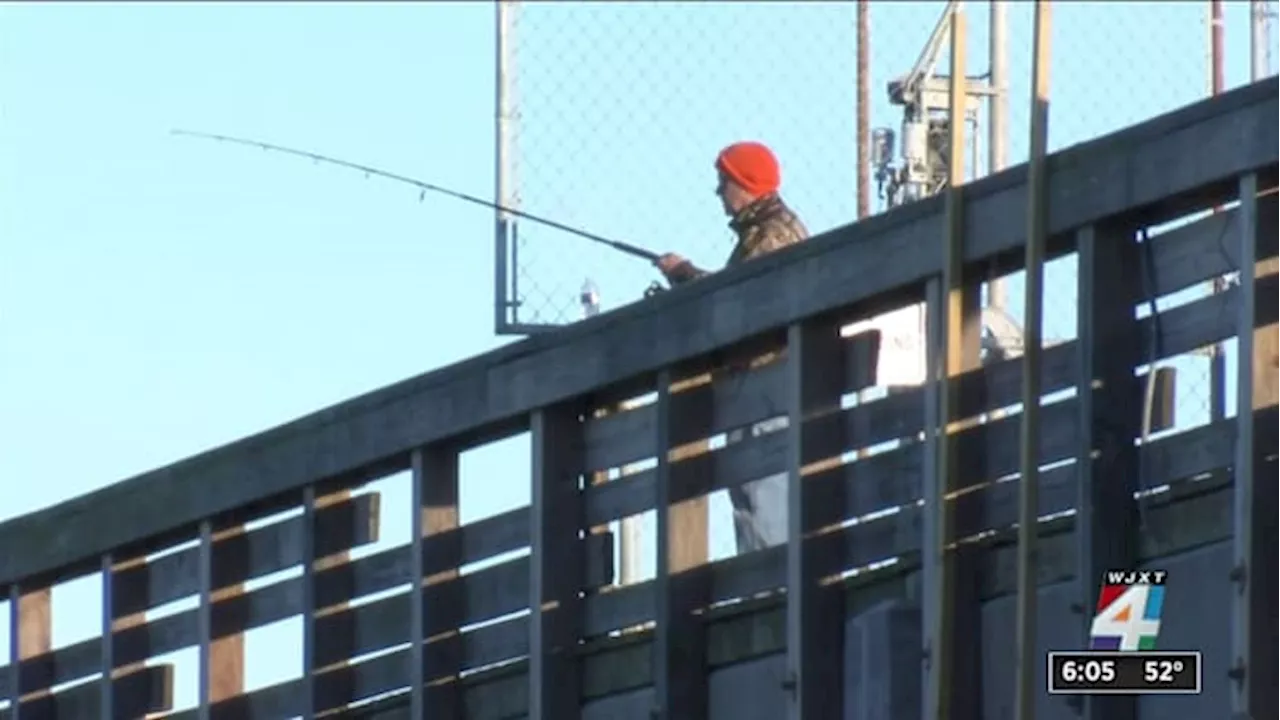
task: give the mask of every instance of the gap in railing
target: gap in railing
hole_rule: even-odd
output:
[[[349,712],[358,710],[402,696],[408,696],[411,689],[407,688],[396,689],[385,693],[374,695],[351,704],[347,708]],[[338,715],[326,716],[329,717],[338,718]],[[407,698],[404,702],[408,702]]]
[[[461,452],[459,460],[459,523],[466,525],[529,505],[531,500],[532,435],[527,431]],[[527,546],[465,565],[459,571],[465,575],[530,554]],[[407,499],[402,507],[409,507]]]
[[[410,541],[411,531],[412,472],[407,470],[382,477],[352,490],[354,494],[376,493],[380,498],[380,509],[377,541],[354,549],[348,554],[353,561],[383,552],[390,549],[404,545]]]
[[[302,624],[300,615],[290,617],[243,632],[244,661],[244,692],[250,692],[301,676],[301,664]],[[250,579],[243,586],[246,593],[255,591],[301,577],[302,569],[300,565],[295,565],[276,572]],[[299,505],[245,523],[245,531],[262,529],[303,515],[303,508]],[[194,700],[199,678],[193,677],[191,682],[185,682],[175,688],[175,696],[190,694]]]
[[[101,629],[101,613],[96,610],[102,607],[103,584],[100,574],[95,572],[56,584],[52,590],[51,608],[52,646],[54,651],[100,635]]]

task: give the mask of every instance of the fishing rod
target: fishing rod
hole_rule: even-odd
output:
[[[202,132],[174,129],[171,134],[182,136],[243,145],[305,158],[362,172],[367,176],[377,176],[415,186],[421,190],[420,201],[428,190],[498,211],[571,234],[578,237],[608,246],[623,253],[642,259],[656,265],[659,258],[659,254],[631,244],[611,239],[516,209],[508,208],[494,202],[405,176],[375,168],[311,152],[250,139]]]

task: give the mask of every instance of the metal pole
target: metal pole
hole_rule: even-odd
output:
[[[1215,96],[1223,91],[1225,83],[1223,60],[1225,25],[1223,14],[1223,5],[1221,0],[1209,0],[1209,44],[1209,94]],[[1211,347],[1210,362],[1210,421],[1215,422],[1222,420],[1225,416],[1226,383],[1225,346],[1220,342]],[[1211,280],[1211,293],[1218,294],[1225,291],[1226,287],[1225,279],[1220,276]],[[1153,370],[1148,379],[1149,383],[1154,381]],[[1214,207],[1214,213],[1221,211],[1221,207]]]
[[[1270,64],[1269,23],[1268,2],[1264,0],[1250,0],[1251,14],[1250,54],[1251,62],[1251,80],[1255,82],[1267,76],[1270,71]]]
[[[1023,364],[1020,486],[1017,557],[1016,666],[1017,679],[1015,703],[1017,720],[1034,720],[1036,699],[1043,691],[1036,682],[1036,672],[1043,660],[1036,648],[1038,505],[1044,258],[1046,249],[1048,204],[1045,160],[1049,117],[1049,77],[1051,5],[1049,0],[1037,0],[1034,13],[1032,101],[1028,169],[1028,211]]]
[[[1008,74],[1007,14],[1008,8],[1007,0],[989,0],[989,82],[992,92],[988,97],[988,153],[987,174],[993,174],[1005,169],[1007,162]],[[1007,305],[1007,288],[1004,279],[994,279],[988,285],[988,306],[1003,310]]]
[[[510,3],[506,0],[498,0],[495,5],[495,143],[494,192],[496,205],[509,206],[509,191],[507,170],[510,154],[509,140],[508,45]],[[516,319],[507,317],[507,312],[513,298],[508,298],[508,242],[514,242],[510,228],[511,217],[502,210],[495,210],[495,267],[494,310],[495,333],[501,334]]]
[[[932,505],[925,510],[933,515],[926,530],[925,562],[933,567],[926,569],[926,687],[923,717],[929,720],[952,717],[956,650],[955,637],[956,572],[954,550],[947,548],[954,532],[948,496],[959,471],[954,454],[953,422],[958,398],[956,377],[964,370],[965,295],[963,285],[963,209],[962,186],[964,181],[966,114],[966,17],[962,5],[956,2],[949,7],[950,40],[948,181],[946,189],[946,231],[941,278],[941,307],[929,307],[927,322],[937,322],[941,368],[931,369],[936,385],[928,391],[936,394],[938,427],[929,430],[936,433],[934,476],[924,480],[934,486],[928,490]]]
[[[861,219],[868,216],[870,205],[870,173],[868,153],[868,146],[870,129],[869,70],[869,0],[858,0],[856,7],[856,123],[857,201],[857,218]]]

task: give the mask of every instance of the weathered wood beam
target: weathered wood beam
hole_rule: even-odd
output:
[[[34,700],[47,695],[49,689],[55,684],[47,668],[26,665],[26,660],[48,653],[52,645],[52,588],[38,586],[25,588],[17,584],[10,586],[8,628],[10,657],[18,659],[18,663],[11,662],[9,672],[5,673],[9,680],[9,688],[6,694],[0,686],[0,695],[22,703],[29,699]]]
[[[18,719],[35,718],[42,720],[76,720],[107,716],[115,718],[138,718],[171,709],[173,701],[173,666],[165,664],[146,667],[115,680],[112,710],[108,713],[102,713],[102,694],[98,683],[87,683],[58,692],[41,694],[24,701],[19,708]],[[14,720],[14,714],[12,706],[0,710],[0,720]]]
[[[652,713],[655,720],[706,717],[709,699],[706,664],[705,626],[694,612],[706,606],[709,588],[705,575],[689,571],[708,563],[709,539],[706,495],[674,490],[676,479],[670,472],[672,464],[708,452],[706,443],[682,446],[678,439],[710,435],[714,416],[714,395],[694,389],[679,392],[669,371],[658,374],[658,395],[655,403],[650,440],[659,451],[658,465],[653,472],[657,542],[656,572],[652,590],[655,623],[652,662],[655,687]],[[676,403],[680,395],[701,397],[701,402]],[[711,389],[714,380],[700,387]]]
[[[1081,410],[1077,463],[1080,467],[1077,533],[1079,544],[1077,574],[1080,647],[1089,648],[1090,625],[1102,578],[1107,570],[1137,568],[1139,521],[1138,502],[1133,496],[1141,485],[1151,485],[1155,481],[1141,461],[1142,453],[1134,442],[1142,433],[1144,407],[1142,381],[1134,375],[1134,368],[1153,359],[1163,338],[1158,336],[1144,344],[1131,308],[1144,299],[1141,270],[1147,261],[1139,255],[1151,249],[1136,243],[1134,226],[1112,224],[1086,227],[1078,233],[1079,252],[1078,291],[1080,374],[1076,390]],[[1136,720],[1137,698],[1123,695],[1082,696],[1084,716],[1089,720]],[[1135,283],[1134,268],[1141,274]]]
[[[576,409],[565,404],[537,410],[532,420],[532,483],[530,513],[531,552],[527,579],[529,615],[529,720],[558,720],[578,713],[582,676],[576,650],[581,635],[581,592],[584,588],[584,559],[578,530],[584,526],[579,483],[581,472],[581,427]]]
[[[1242,299],[1237,305],[1237,441],[1235,446],[1232,563],[1229,575],[1233,588],[1231,607],[1231,709],[1236,717],[1273,717],[1277,715],[1277,696],[1275,691],[1277,618],[1276,518],[1277,488],[1276,465],[1270,446],[1275,437],[1275,428],[1267,428],[1259,415],[1276,406],[1276,341],[1275,318],[1277,295],[1275,288],[1277,260],[1259,251],[1261,237],[1275,238],[1275,196],[1259,198],[1259,190],[1277,185],[1274,170],[1264,178],[1252,172],[1239,179],[1240,216],[1234,240],[1241,263],[1238,275]],[[1270,227],[1263,227],[1263,215],[1269,215]]]
[[[416,452],[414,458],[410,572],[424,577],[424,581],[409,580],[412,588],[408,609],[411,649],[410,678],[413,690],[414,717],[426,717],[428,707],[431,717],[446,720],[462,717],[463,708],[458,677],[464,667],[464,657],[458,637],[464,624],[465,598],[460,592],[459,571],[463,564],[458,532],[460,491],[459,454],[454,447],[436,446]],[[444,628],[443,633],[429,634],[427,618],[434,618],[432,624]],[[427,593],[426,587],[448,585],[438,593]],[[428,568],[445,568],[436,573]]]
[[[785,683],[787,717],[793,720],[833,720],[844,716],[843,654],[844,601],[832,578],[847,567],[845,543],[821,542],[821,534],[840,531],[830,521],[829,507],[845,508],[845,483],[829,483],[824,494],[816,492],[814,471],[838,466],[847,442],[843,425],[830,425],[816,428],[803,422],[807,416],[840,412],[845,381],[845,350],[852,345],[841,338],[839,324],[822,317],[789,327],[787,373],[788,427],[782,435],[787,447],[784,466],[788,477],[786,567],[787,654]],[[874,381],[874,374],[863,372],[862,381]]]

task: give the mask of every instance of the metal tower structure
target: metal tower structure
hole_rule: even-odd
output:
[[[872,130],[870,161],[880,197],[887,209],[938,194],[947,187],[950,128],[949,77],[935,72],[942,48],[948,43],[953,15],[962,10],[963,2],[952,0],[945,8],[914,66],[904,75],[888,83],[887,90],[890,102],[901,109],[900,147],[895,158],[899,135],[886,126]],[[989,130],[987,144],[989,173],[1003,169],[1006,162],[1007,104],[1006,3],[993,0],[990,10],[990,71],[984,76],[966,77],[965,121],[973,127],[971,155],[977,156],[980,112],[986,103]],[[1017,322],[1006,312],[1003,284],[998,279],[989,285],[988,303],[983,312],[984,348],[989,358],[1008,357],[1022,350],[1022,332]]]

